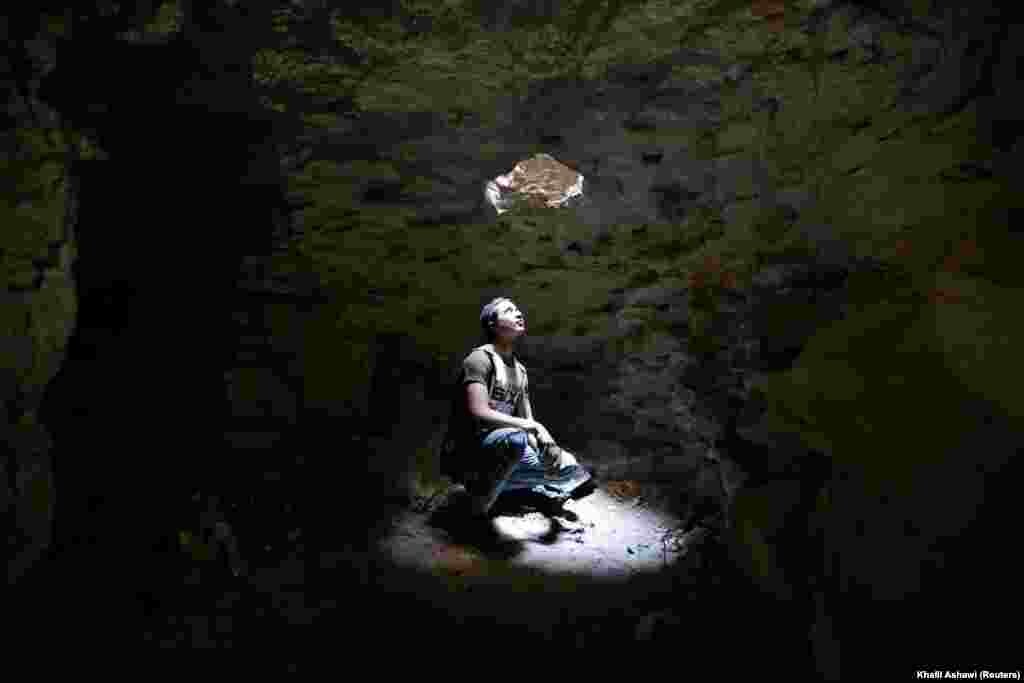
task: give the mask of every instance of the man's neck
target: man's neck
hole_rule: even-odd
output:
[[[513,344],[509,343],[503,343],[497,340],[492,343],[493,349],[501,355],[507,357],[513,355]]]

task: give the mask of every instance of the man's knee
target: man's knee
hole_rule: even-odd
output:
[[[571,466],[578,465],[577,459],[569,452],[563,449],[560,455],[560,463],[559,463],[561,467],[567,467]]]
[[[527,447],[527,435],[525,431],[508,429],[510,430],[489,442],[484,444],[484,449],[489,452],[496,454],[500,462],[505,463],[509,463],[517,461],[521,458]]]
[[[524,454],[528,446],[528,434],[523,430],[518,430],[509,434],[505,441],[506,446],[511,456],[520,457]]]

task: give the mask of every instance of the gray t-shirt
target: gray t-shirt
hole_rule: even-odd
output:
[[[507,386],[503,387],[496,380],[491,392],[489,403],[491,408],[507,415],[524,416],[524,402],[528,397],[528,380],[524,367],[522,372],[518,372],[514,356],[502,357],[505,364],[507,379]],[[480,349],[474,349],[463,361],[462,387],[474,382],[479,382],[486,388],[491,380],[494,368],[488,353]],[[481,438],[501,425],[470,418],[472,429],[476,436]]]

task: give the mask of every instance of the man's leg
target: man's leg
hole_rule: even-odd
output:
[[[547,498],[564,501],[592,478],[591,473],[579,464],[575,457],[567,451],[559,449],[558,460],[555,466],[551,469],[546,468],[542,463],[543,456],[530,448],[526,456],[522,459],[518,468],[513,471],[505,485],[504,490],[531,490]]]
[[[516,428],[503,428],[490,432],[481,445],[480,456],[487,464],[488,471],[474,493],[474,514],[486,516],[502,491],[529,490],[559,505],[591,478],[590,473],[580,466],[574,456],[566,451],[561,451],[559,466],[555,471],[547,470],[542,463],[540,454],[529,443],[528,434]]]
[[[488,513],[499,495],[504,490],[512,472],[518,468],[529,448],[526,431],[512,427],[493,430],[483,440],[478,454],[483,460],[481,474],[472,490],[472,513],[481,517]]]

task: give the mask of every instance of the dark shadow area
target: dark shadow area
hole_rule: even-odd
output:
[[[223,376],[237,345],[230,324],[243,256],[268,252],[284,198],[273,140],[281,132],[258,104],[247,72],[245,46],[226,41],[218,48],[182,37],[163,45],[135,44],[116,39],[100,14],[79,13],[79,30],[56,47],[58,67],[43,80],[38,94],[69,126],[91,133],[106,159],[74,162],[71,172],[79,188],[75,275],[79,313],[61,370],[47,388],[39,415],[54,438],[55,479],[60,492],[51,560],[20,590],[41,626],[83,642],[104,638],[136,643],[141,635],[139,617],[157,604],[177,601],[172,582],[182,581],[176,529],[195,514],[189,503],[195,493],[217,494],[226,505],[246,497],[247,469],[224,447],[223,436],[227,414]],[[196,12],[196,31],[216,28],[214,18]],[[104,629],[96,629],[97,614],[103,614]]]

